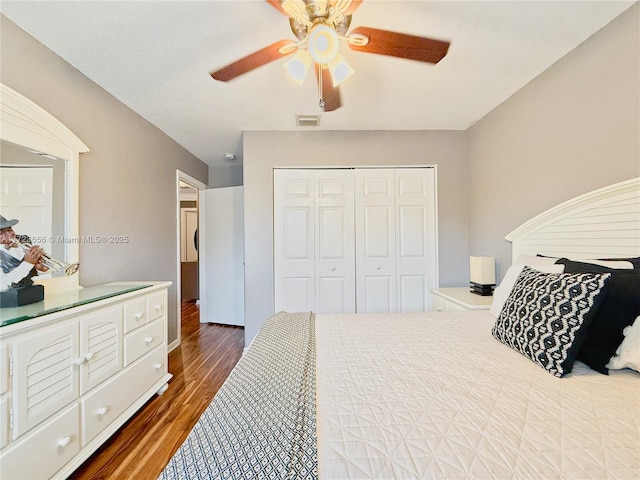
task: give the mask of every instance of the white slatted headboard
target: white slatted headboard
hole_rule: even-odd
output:
[[[574,259],[619,258],[640,256],[640,177],[638,177],[581,195],[548,210],[528,221],[504,237],[512,243],[512,260],[521,254],[536,255],[562,256]]]

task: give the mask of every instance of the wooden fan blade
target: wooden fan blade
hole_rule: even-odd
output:
[[[322,99],[325,103],[323,111],[328,112],[336,110],[341,107],[340,93],[338,87],[333,87],[333,80],[330,72],[328,68],[323,68],[316,63],[315,65],[316,71],[316,78],[318,78],[320,68],[321,69],[322,79]]]
[[[266,1],[284,15],[288,17],[289,16],[286,11],[282,8],[282,4],[281,0],[266,0]]]
[[[439,62],[447,53],[450,43],[445,41],[438,40],[399,33],[366,27],[357,27],[350,33],[366,35],[369,39],[369,42],[363,46],[354,45],[349,43],[350,48],[355,51],[360,51],[420,61],[434,64]]]
[[[282,40],[249,55],[210,74],[212,77],[217,80],[226,82],[273,61],[290,54],[296,51],[295,47],[289,52],[283,54],[278,50],[283,46],[294,43],[290,40]]]

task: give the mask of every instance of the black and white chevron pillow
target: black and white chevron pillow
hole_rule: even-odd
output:
[[[561,377],[570,372],[579,349],[585,337],[588,326],[604,295],[610,273],[560,274],[548,274],[525,267],[520,274],[509,295],[491,332],[495,338],[529,358],[557,377]]]

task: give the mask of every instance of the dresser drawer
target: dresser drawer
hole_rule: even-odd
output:
[[[72,407],[32,432],[21,441],[17,442],[0,456],[0,478],[7,479],[39,479],[50,478],[52,474],[60,469],[79,452],[79,406],[75,402]]]
[[[137,400],[140,396],[163,376],[166,359],[163,354],[163,348],[158,348],[151,353],[113,378],[81,400],[82,408],[82,420],[83,446],[87,445],[92,440],[105,428],[109,425]]]
[[[159,292],[148,297],[148,311],[149,321],[154,320],[160,318],[165,314],[166,308],[166,296],[165,292]]]
[[[447,311],[448,311],[449,307],[449,302],[442,298],[434,295],[432,298],[432,307],[434,311],[442,312]]]
[[[152,350],[164,341],[164,325],[161,319],[155,321],[138,329],[125,337],[125,367],[132,363],[146,353]]]
[[[124,304],[124,329],[125,333],[133,330],[143,325],[147,322],[147,302],[146,298],[141,298]]]

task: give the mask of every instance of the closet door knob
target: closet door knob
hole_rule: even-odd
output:
[[[84,356],[80,357],[77,358],[73,360],[75,365],[79,365],[83,364],[86,360]]]
[[[92,359],[94,357],[94,353],[92,352],[87,352],[85,355],[85,359],[88,361]]]

